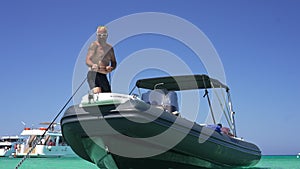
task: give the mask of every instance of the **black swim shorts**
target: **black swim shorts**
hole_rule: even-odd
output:
[[[87,75],[88,82],[90,89],[92,89],[96,87],[100,87],[102,92],[111,92],[111,88],[108,80],[106,74],[98,73],[100,72],[89,71]]]

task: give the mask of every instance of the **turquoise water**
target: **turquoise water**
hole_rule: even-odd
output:
[[[30,159],[26,159],[24,163],[18,168],[20,169],[98,169],[95,165],[79,158],[28,158]],[[256,166],[247,169],[300,169],[300,158],[298,159],[294,156],[263,156],[261,160]],[[16,158],[0,158],[0,169],[14,169],[21,159],[20,158],[14,159]]]
[[[295,154],[294,156],[263,156],[259,163],[255,166],[251,168],[255,169],[300,169],[300,158],[297,158]]]
[[[21,169],[99,169],[97,166],[80,158],[29,158],[24,161],[24,163],[18,168]],[[0,159],[0,169],[14,169],[21,160],[21,158],[7,158],[3,157],[1,158]]]

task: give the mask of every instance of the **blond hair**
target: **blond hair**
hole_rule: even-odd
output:
[[[103,25],[97,27],[97,31],[100,30],[105,29],[103,30],[107,31],[107,27],[105,26],[101,26]]]

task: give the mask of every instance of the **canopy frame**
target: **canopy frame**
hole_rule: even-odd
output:
[[[174,76],[170,76],[153,78],[141,79],[136,82],[136,86],[139,88],[150,89],[150,90],[157,89],[166,89],[169,91],[192,90],[195,89],[220,88],[223,88],[227,90],[225,91],[229,90],[229,87],[217,80],[209,77],[210,76],[205,75],[201,74],[203,75],[192,75]]]
[[[157,89],[165,89],[169,91],[193,90],[198,89],[204,89],[205,93],[203,97],[207,97],[208,102],[213,121],[216,124],[213,111],[207,89],[216,88],[222,88],[226,90],[227,95],[230,117],[230,127],[233,131],[233,134],[236,138],[236,130],[235,121],[234,117],[235,113],[233,109],[232,103],[229,90],[230,90],[229,87],[218,80],[203,74],[199,74],[195,75],[191,75],[171,76],[159,77],[153,78],[139,79],[136,83],[135,87],[131,90],[130,95],[136,87],[139,89],[141,88],[146,89],[152,90]],[[227,117],[225,113],[226,119]],[[229,123],[228,119],[227,122]]]

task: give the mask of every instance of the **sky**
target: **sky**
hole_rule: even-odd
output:
[[[300,152],[299,135],[297,131],[300,118],[300,113],[298,108],[300,93],[300,73],[299,69],[300,43],[299,35],[300,25],[300,2],[292,0],[238,0],[220,1],[216,0],[166,1],[154,0],[141,2],[137,0],[126,1],[74,0],[43,0],[31,0],[23,1],[12,0],[0,2],[0,75],[1,79],[0,90],[1,95],[0,102],[1,109],[0,128],[0,135],[18,135],[24,127],[23,122],[29,127],[36,126],[41,122],[52,121],[72,94],[73,79],[79,71],[83,70],[78,79],[84,79],[82,75],[87,71],[83,68],[78,68],[79,61],[84,60],[84,48],[98,25],[106,25],[118,19],[132,14],[149,12],[165,14],[181,18],[202,31],[214,47],[222,63],[226,77],[226,84],[230,86],[236,121],[238,135],[260,147],[264,155],[294,155]],[[191,51],[189,47],[174,39],[160,35],[150,34],[130,37],[114,45],[115,53],[119,66],[116,71],[123,66],[122,62],[136,54],[143,54],[149,49],[162,49],[162,53],[169,51],[180,58],[196,73],[206,73],[202,63],[197,60],[197,55]],[[181,32],[188,38],[193,39],[193,35],[180,27],[173,27],[169,30]],[[124,24],[117,30],[122,33],[128,31],[128,25]],[[147,70],[147,64],[136,61],[135,65],[143,65]],[[109,34],[108,42],[113,41],[114,35]],[[172,62],[164,64],[168,66],[173,68]],[[82,91],[88,91],[86,83]],[[164,24],[156,26],[162,30]],[[114,79],[114,83],[122,84],[118,80]],[[148,71],[148,77],[154,71]],[[158,74],[164,72],[153,70]],[[135,27],[139,27],[139,23],[135,23]],[[121,91],[128,94],[129,90]],[[117,86],[114,91],[120,91]],[[140,75],[144,75],[142,69]]]

